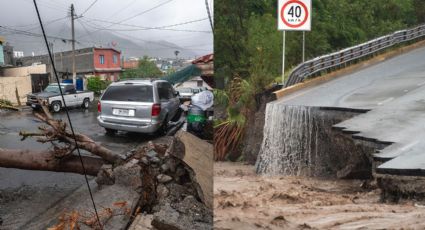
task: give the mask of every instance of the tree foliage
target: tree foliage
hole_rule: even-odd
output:
[[[277,30],[277,7],[276,0],[246,0],[242,1],[230,0],[217,0],[215,7],[215,60],[216,72],[220,73],[217,80],[222,88],[236,75],[246,79],[250,78],[255,87],[260,89],[272,82],[275,77],[281,74],[282,32]],[[306,33],[306,59],[311,58],[355,45],[380,36],[425,22],[425,2],[421,0],[328,0],[313,0],[312,25],[312,30]],[[300,63],[302,58],[302,32],[288,31],[286,41],[286,70]]]
[[[111,82],[110,81],[100,80],[102,79],[98,76],[96,76],[87,79],[87,86],[88,90],[93,91],[95,94],[100,95],[102,90],[106,89],[107,87]]]
[[[148,56],[144,56],[140,61],[139,59],[138,67],[135,69],[126,69],[123,73],[121,77],[121,79],[142,78],[157,78],[163,75],[161,71],[156,65],[154,62],[150,61]]]
[[[227,111],[227,118],[216,122],[215,143],[216,153],[215,160],[222,160],[238,151],[237,145],[241,142],[247,116],[252,116],[255,105],[255,95],[263,91],[282,74],[282,32],[277,30],[277,0],[215,0],[215,29],[214,33],[215,77],[216,85],[220,90],[216,92]],[[312,0],[312,30],[306,33],[306,60],[361,43],[392,32],[414,26],[420,23],[425,23],[425,1],[421,0]],[[287,71],[302,62],[302,32],[294,31],[286,31],[285,70]],[[236,97],[236,101],[231,100]]]

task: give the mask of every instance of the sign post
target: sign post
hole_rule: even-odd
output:
[[[278,0],[278,30],[283,30],[283,40],[282,75],[282,84],[286,83],[285,82],[284,76],[285,60],[285,31],[311,31],[311,0]],[[303,62],[304,60],[304,33],[303,35]]]
[[[305,62],[305,31],[303,31],[303,35],[302,48],[302,62]]]

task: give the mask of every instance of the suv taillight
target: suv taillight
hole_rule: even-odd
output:
[[[152,107],[151,116],[159,116],[159,115],[161,111],[161,105],[159,104],[153,104]]]
[[[100,101],[98,101],[98,105],[97,106],[99,114],[100,112],[101,114],[101,105]]]

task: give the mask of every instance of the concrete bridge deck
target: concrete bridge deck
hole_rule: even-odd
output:
[[[365,139],[393,143],[375,154],[374,158],[384,162],[375,170],[379,173],[401,175],[416,175],[425,176],[425,46],[392,58],[385,61],[314,87],[304,89],[286,96],[272,103],[279,103],[287,105],[296,105],[322,107],[335,107],[371,110],[334,126],[352,133],[356,136]]]

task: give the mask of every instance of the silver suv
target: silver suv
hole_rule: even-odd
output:
[[[167,131],[168,122],[178,114],[180,103],[176,93],[170,83],[164,80],[127,80],[113,83],[106,89],[98,103],[98,115],[97,119],[100,126],[104,127],[108,133],[114,133],[118,130],[143,133],[163,133]]]

